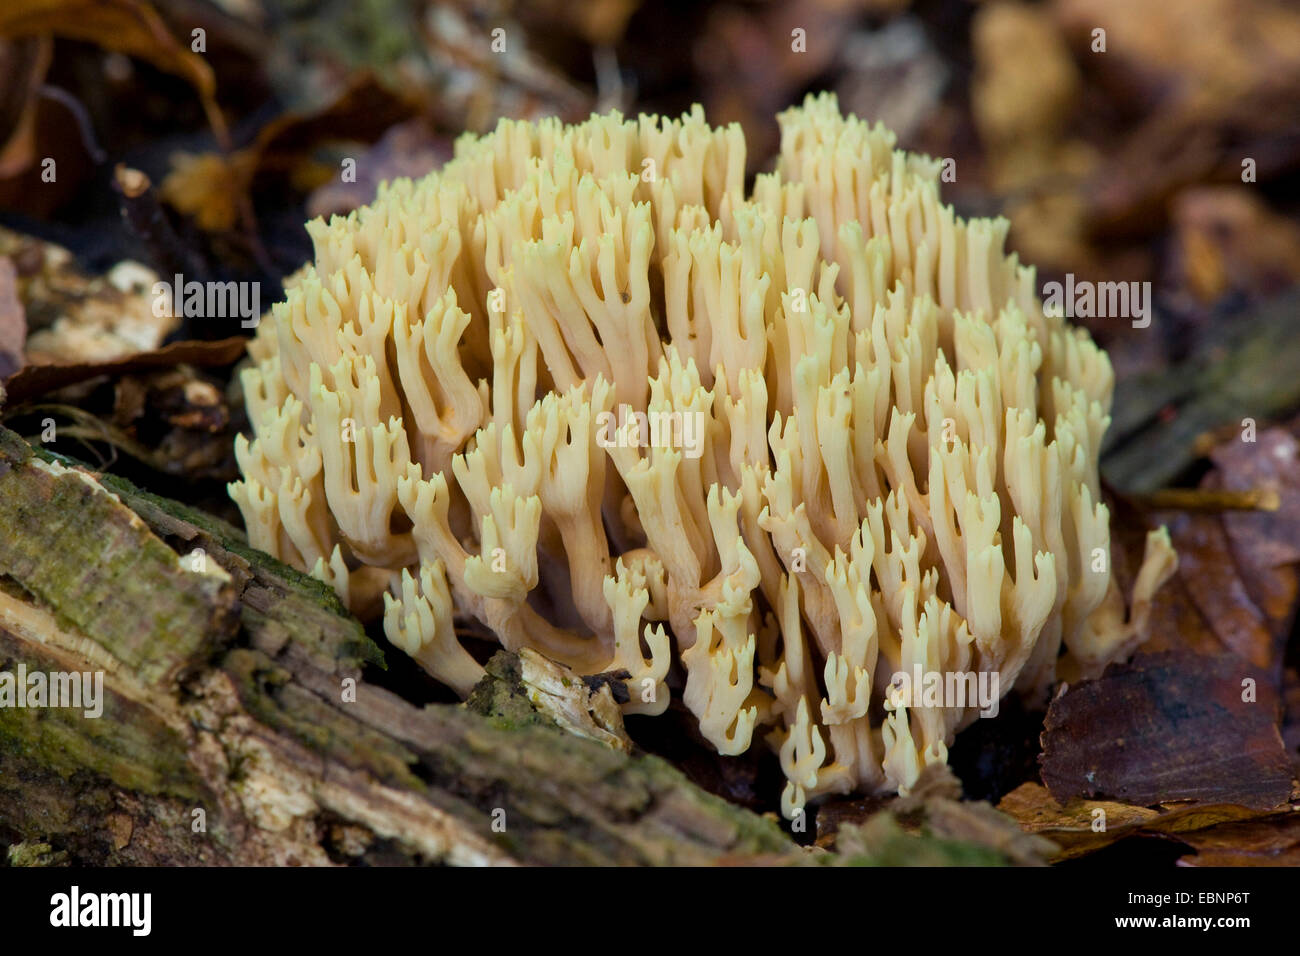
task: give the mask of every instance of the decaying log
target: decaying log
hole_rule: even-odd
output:
[[[568,863],[705,863],[732,856],[799,854],[776,824],[697,789],[667,763],[565,732],[534,709],[521,689],[518,658],[499,653],[468,704],[416,706],[365,678],[365,666],[382,667],[383,654],[325,586],[248,547],[235,528],[112,478],[67,466],[0,428],[0,672],[103,672],[103,713],[96,719],[75,708],[0,706],[0,843],[51,847],[43,857],[83,864]]]

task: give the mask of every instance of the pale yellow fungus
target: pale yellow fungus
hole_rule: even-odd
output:
[[[1128,606],[1111,573],[1108,511],[1101,498],[1097,464],[1114,382],[1110,363],[1084,332],[1043,313],[1032,270],[1004,251],[1005,220],[962,220],[939,200],[937,161],[896,150],[892,133],[841,114],[831,95],[782,113],[780,162],[744,193],[745,144],[738,127],[711,129],[698,108],[680,120],[595,116],[583,124],[501,122],[491,135],[462,137],[449,164],[420,182],[396,181],[351,216],[310,223],[316,261],[297,274],[253,341],[244,386],[256,439],[236,446],[244,479],[231,487],[255,545],[326,580],[360,614],[382,614],[389,640],[463,695],[483,671],[456,639],[455,616],[477,617],[507,648],[537,651],[582,673],[626,671],[627,712],[661,713],[668,704],[673,660],[685,667],[682,699],[720,753],[742,753],[758,738],[776,750],[789,782],[781,803],[788,816],[821,793],[905,791],[980,711],[976,701],[938,707],[889,694],[897,672],[997,674],[1000,689],[1040,699],[1054,681],[1092,676],[1141,642],[1152,596],[1177,563],[1164,531],[1152,533]]]

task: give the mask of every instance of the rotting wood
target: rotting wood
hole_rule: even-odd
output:
[[[564,732],[534,711],[520,685],[516,659],[500,653],[468,705],[415,706],[364,678],[364,664],[381,665],[383,656],[325,586],[248,547],[238,532],[219,521],[106,476],[64,466],[0,428],[0,669],[104,671],[104,715],[97,720],[69,710],[0,708],[0,840],[52,847],[47,857],[82,864],[278,864],[371,863],[692,864],[753,855],[801,857],[776,824],[701,791],[660,758],[625,753]]]

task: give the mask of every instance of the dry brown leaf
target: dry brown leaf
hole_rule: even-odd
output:
[[[1287,815],[1227,824],[1187,834],[1180,834],[1179,839],[1195,849],[1197,853],[1179,858],[1179,866],[1300,866],[1300,807]]]
[[[30,167],[36,159],[36,122],[39,99],[38,92],[46,76],[52,52],[52,44],[48,37],[11,40],[0,39],[0,180],[16,176]]]
[[[159,69],[187,80],[198,93],[210,125],[223,147],[228,145],[226,125],[215,98],[216,83],[214,73],[206,61],[177,40],[154,8],[143,0],[8,0],[0,6],[0,36],[14,38],[37,37],[50,35],[86,41],[101,47],[147,61]]]
[[[247,341],[240,336],[220,340],[176,342],[156,350],[136,353],[120,359],[105,362],[27,365],[4,382],[10,406],[32,400],[64,387],[104,375],[119,374],[154,369],[169,369],[181,364],[203,367],[218,367],[234,364],[243,354]]]
[[[1202,482],[1203,489],[1260,493],[1278,501],[1276,510],[1226,511],[1222,513],[1156,512],[1151,519],[1167,526],[1181,562],[1176,576],[1159,594],[1154,607],[1148,651],[1187,649],[1208,653],[1231,651],[1257,670],[1274,690],[1280,683],[1283,652],[1300,596],[1300,442],[1284,428],[1272,428],[1257,433],[1255,441],[1244,441],[1240,430],[1209,454],[1216,467]]]
[[[1259,671],[1234,654],[1163,653],[1139,655],[1130,663],[1109,666],[1100,678],[1075,684],[1051,702],[1042,735],[1041,777],[1053,796],[1061,803],[1076,797],[1114,799],[1140,807],[1185,800],[1209,804],[1232,803],[1267,811],[1288,801],[1295,769],[1278,732],[1280,708],[1276,689]]]
[[[1274,638],[1273,648],[1279,660],[1294,618],[1300,591],[1300,440],[1283,428],[1272,428],[1258,433],[1256,442],[1245,442],[1238,436],[1215,449],[1210,456],[1217,470],[1211,484],[1231,492],[1256,491],[1275,494],[1279,507],[1268,511],[1236,511],[1224,513],[1221,519],[1232,548],[1234,558],[1246,586]]]
[[[227,231],[234,227],[240,217],[240,198],[246,197],[258,156],[248,150],[240,150],[229,154],[205,153],[200,154],[176,153],[171,156],[171,169],[159,187],[160,196],[179,212],[194,219],[201,229],[211,232]]]
[[[1300,278],[1300,227],[1291,219],[1272,211],[1259,197],[1254,186],[1244,185],[1200,187],[1182,191],[1174,202],[1172,212],[1174,235],[1174,281],[1190,290],[1202,303],[1210,304],[1231,290],[1252,297],[1266,298],[1279,293]]]
[[[1144,652],[1130,664],[1109,668],[1100,680],[1074,686],[1052,703],[1043,737],[1042,775],[1054,796],[1069,803],[1063,809],[1035,783],[1010,794],[1000,806],[1029,828],[1049,833],[1071,855],[1089,852],[1135,830],[1183,833],[1226,821],[1240,822],[1284,805],[1295,794],[1296,752],[1280,736],[1282,660],[1300,589],[1300,447],[1291,433],[1276,427],[1243,442],[1239,428],[1209,453],[1215,467],[1202,484],[1203,492],[1271,501],[1273,510],[1163,511],[1149,517],[1167,525],[1181,561],[1177,576],[1157,595]],[[1135,542],[1145,530],[1144,518],[1122,499],[1116,503],[1116,574],[1127,576]],[[1101,807],[1110,819],[1105,833],[1092,832],[1092,812]],[[1078,797],[1116,798],[1126,803],[1088,802]],[[1148,809],[1175,800],[1195,801],[1189,805]],[[1243,700],[1249,685],[1253,681],[1254,702]]]
[[[416,100],[390,90],[373,75],[365,72],[354,75],[336,98],[323,107],[305,112],[287,111],[262,128],[255,141],[246,148],[225,154],[207,153],[196,155],[179,153],[172,156],[172,168],[159,187],[162,197],[174,208],[193,219],[204,230],[217,233],[233,227],[241,214],[240,202],[246,202],[257,174],[274,171],[290,176],[307,161],[312,151],[323,142],[342,141],[370,142],[420,109]]]
[[[1063,805],[1057,802],[1042,784],[1027,782],[1008,794],[999,803],[996,809],[1016,820],[1026,832],[1044,836],[1061,848],[1057,860],[1069,859],[1095,852],[1124,838],[1141,833],[1181,835],[1191,831],[1202,831],[1220,824],[1259,818],[1258,812],[1232,804],[1184,804],[1151,808],[1110,801],[1074,799]]]

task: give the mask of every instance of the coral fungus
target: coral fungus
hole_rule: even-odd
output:
[[[1111,571],[1108,509],[1101,501],[1097,463],[1114,383],[1109,359],[1086,335],[1041,308],[1033,271],[1004,251],[1005,220],[963,220],[939,200],[937,160],[896,150],[892,133],[840,113],[834,97],[820,96],[782,114],[780,161],[745,193],[745,142],[738,127],[711,129],[699,108],[679,120],[606,114],[576,125],[503,121],[488,136],[463,136],[447,166],[419,182],[396,181],[351,216],[308,224],[316,260],[293,278],[254,340],[243,384],[256,439],[236,447],[244,480],[231,487],[254,544],[326,580],[361,615],[382,613],[389,640],[463,695],[483,671],[457,640],[454,617],[474,616],[509,649],[531,648],[582,673],[625,672],[629,712],[661,713],[676,686],[704,736],[724,755],[745,752],[757,736],[777,750],[786,778],[785,813],[826,792],[906,790],[979,712],[975,700],[924,703],[889,693],[894,673],[997,674],[1000,688],[1040,699],[1052,681],[1092,676],[1140,643],[1151,597],[1176,564],[1166,534],[1153,531],[1127,606]]]

